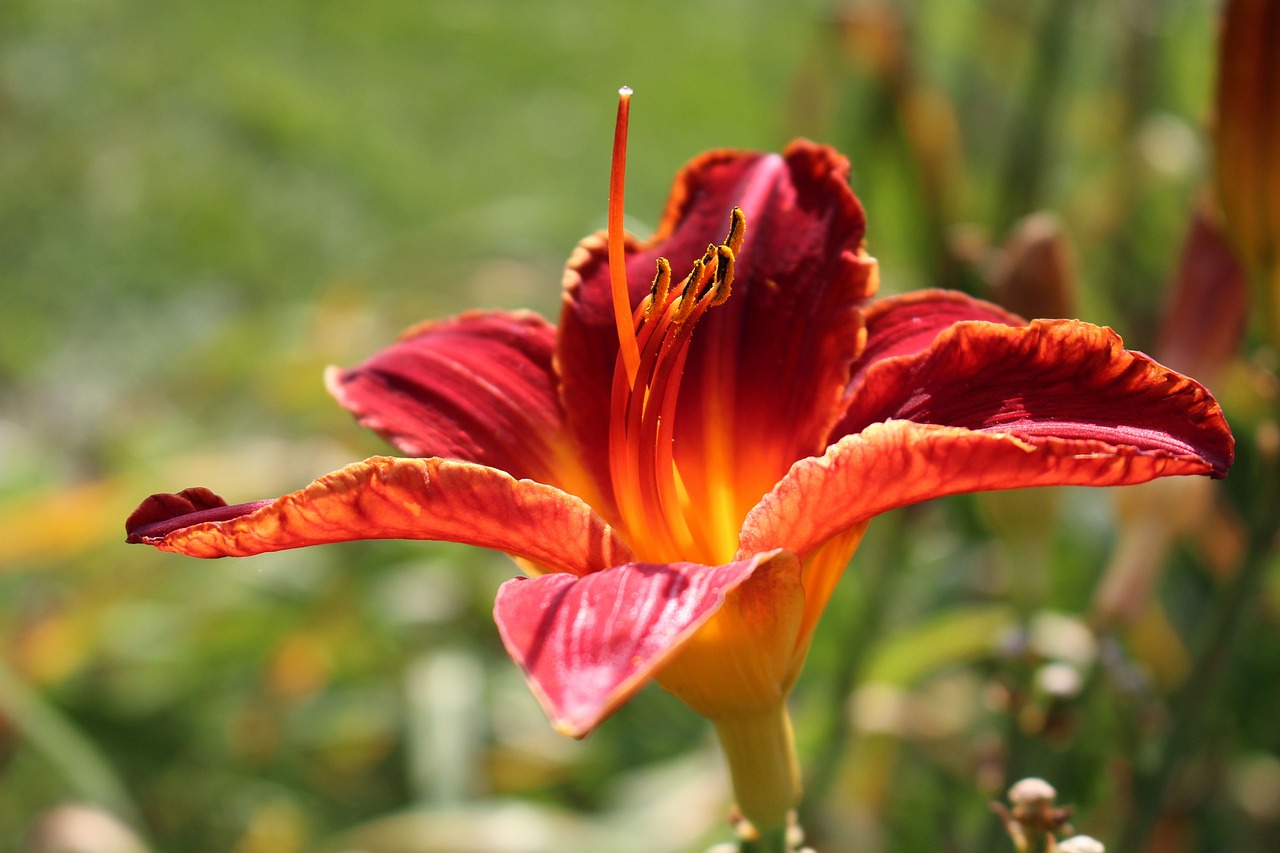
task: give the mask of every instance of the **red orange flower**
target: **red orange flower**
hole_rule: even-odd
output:
[[[739,805],[758,824],[775,825],[797,794],[785,705],[822,610],[871,517],[896,507],[958,492],[1058,484],[1116,485],[1176,474],[1224,475],[1232,460],[1232,438],[1217,404],[1201,386],[1124,347],[1115,332],[1071,320],[1025,322],[995,306],[954,293],[930,291],[869,302],[877,287],[876,262],[864,250],[864,212],[847,184],[848,163],[829,148],[800,141],[780,155],[719,151],[695,159],[679,176],[657,233],[648,242],[612,240],[626,267],[624,322],[616,320],[605,236],[585,239],[569,261],[558,328],[530,313],[479,312],[421,326],[356,368],[330,372],[329,387],[342,404],[411,458],[376,458],[348,466],[278,500],[228,507],[205,489],[149,498],[127,522],[129,540],[195,556],[235,556],[354,539],[446,539],[514,554],[529,577],[509,581],[499,591],[494,614],[504,641],[559,731],[582,737],[652,677],[718,725],[735,775],[782,776],[777,790],[738,785]],[[677,281],[664,257],[693,268]]]

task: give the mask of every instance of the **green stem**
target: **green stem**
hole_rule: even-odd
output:
[[[762,834],[757,838],[751,840],[743,839],[739,841],[739,853],[793,853],[793,849],[789,844],[787,826],[783,826]]]
[[[784,701],[762,713],[713,720],[728,763],[738,810],[765,839],[780,828],[785,836],[789,813],[797,806],[801,789],[792,728]]]

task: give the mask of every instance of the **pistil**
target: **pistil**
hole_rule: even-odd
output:
[[[633,387],[639,363],[639,355],[632,315],[625,263],[624,220],[624,198],[627,138],[631,89],[625,86],[619,90],[619,101],[615,129],[610,179],[607,232],[608,254],[614,312],[620,346],[620,352],[626,371],[628,385]]]
[[[707,310],[723,303],[729,296],[736,254],[740,250],[745,232],[745,217],[737,207],[733,209],[729,231],[723,245],[710,245],[681,284],[673,286],[670,264],[660,257],[650,294],[633,310],[627,278],[624,201],[626,145],[631,90],[624,86],[620,91],[610,179],[607,245],[613,312],[620,346],[614,374],[609,430],[610,475],[619,512],[642,559],[671,561],[695,559],[712,563],[728,549],[713,536],[715,524],[708,521],[706,509],[693,508],[676,464],[674,450],[676,408],[693,329]]]

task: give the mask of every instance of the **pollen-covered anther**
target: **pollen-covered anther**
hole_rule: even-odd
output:
[[[646,320],[652,315],[655,309],[660,311],[665,308],[671,289],[671,267],[669,261],[664,257],[659,257],[656,261],[657,270],[652,285],[648,303],[644,311],[644,316]]]
[[[733,276],[736,257],[734,252],[728,244],[718,247],[714,288],[711,289],[708,307],[715,307],[723,303],[729,298]]]
[[[711,277],[713,270],[709,270],[707,256],[694,261],[693,269],[685,280],[672,315],[672,321],[678,325],[683,324],[692,314],[698,302],[698,295],[702,287]],[[710,262],[714,263],[715,255],[712,253]]]
[[[731,218],[730,229],[724,243],[735,255],[740,252],[745,235],[746,225],[745,215],[741,209],[735,206],[731,212]]]
[[[665,316],[667,322],[682,327],[692,316],[695,320],[708,308],[717,306],[728,300],[736,255],[741,248],[745,235],[745,216],[738,207],[732,209],[729,232],[721,245],[709,244],[702,257],[695,261],[690,273],[677,286],[673,287],[671,265],[666,257],[656,258],[656,271],[649,293],[635,310],[636,322],[640,327],[649,324],[659,316]]]
[[[694,262],[693,268],[681,287],[679,299],[674,301],[674,310],[671,316],[672,322],[679,326],[685,323],[692,317],[695,321],[709,308],[723,304],[729,297],[737,251],[741,248],[745,234],[745,217],[741,210],[735,207],[732,212],[729,232],[724,243],[718,246],[709,244],[703,256]],[[655,278],[654,301],[646,310],[646,317],[658,304],[658,280]]]

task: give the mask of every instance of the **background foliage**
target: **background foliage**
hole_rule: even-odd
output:
[[[673,699],[651,688],[582,744],[554,735],[501,649],[489,615],[494,589],[513,571],[504,557],[430,543],[364,543],[209,564],[123,546],[122,520],[146,493],[206,484],[235,502],[284,493],[345,462],[384,451],[323,393],[323,366],[357,362],[411,323],[476,306],[557,311],[560,269],[577,239],[603,225],[614,88],[635,87],[628,203],[633,231],[651,229],[677,167],[707,147],[778,148],[799,134],[834,144],[850,157],[887,292],[941,285],[987,295],[1013,223],[1035,211],[1054,211],[1078,287],[1065,308],[1080,318],[1114,325],[1134,348],[1153,349],[1181,243],[1209,169],[1204,125],[1212,96],[1215,6],[1208,0],[990,0],[578,3],[567,0],[393,0],[357,5],[329,0],[6,0],[0,16],[0,840],[0,849],[49,850],[51,834],[104,817],[64,806],[94,803],[157,850],[282,853],[318,849],[382,851],[696,850],[723,839],[727,789],[708,730]],[[1275,570],[1230,611],[1235,633],[1205,633],[1230,596],[1245,541],[1223,489],[1216,489],[1166,553],[1151,539],[1132,547],[1164,566],[1155,596],[1124,624],[1103,624],[1095,596],[1132,524],[1105,493],[1066,490],[941,501],[877,521],[822,626],[793,704],[810,786],[804,822],[820,851],[994,851],[1008,846],[986,804],[1019,776],[1045,775],[1077,809],[1077,827],[1108,840],[1153,838],[1152,851],[1280,849],[1280,651]],[[1238,363],[1212,385],[1232,414],[1256,409],[1256,373]],[[1252,500],[1248,479],[1232,487],[1238,507]],[[1170,498],[1133,492],[1138,508]]]

